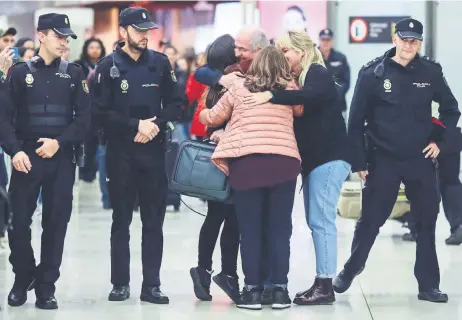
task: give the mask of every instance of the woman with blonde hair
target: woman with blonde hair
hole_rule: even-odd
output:
[[[306,217],[308,225],[312,232],[316,258],[316,278],[312,288],[297,294],[294,303],[302,305],[332,304],[335,300],[332,281],[336,274],[337,262],[337,239],[336,220],[337,206],[342,186],[350,171],[347,134],[340,104],[338,99],[336,83],[324,65],[322,55],[308,35],[303,32],[289,31],[280,38],[276,44],[284,53],[299,84],[303,88],[295,91],[284,91],[269,90],[265,92],[252,94],[244,99],[244,103],[249,107],[269,102],[278,104],[289,105],[304,104],[304,113],[302,117],[295,119],[294,127],[298,146],[302,160],[302,171]]]
[[[293,109],[289,106],[267,103],[252,107],[246,106],[243,102],[244,97],[254,92],[273,90],[282,92],[297,88],[291,74],[290,67],[281,50],[270,45],[259,52],[247,71],[247,75],[233,73],[234,78],[227,91],[212,109],[203,110],[200,115],[201,122],[209,127],[220,126],[229,120],[228,124],[220,136],[215,131],[215,138],[218,144],[212,158],[217,167],[228,175],[233,191],[233,198],[239,225],[242,264],[245,284],[238,307],[253,310],[261,310],[261,281],[260,277],[263,235],[268,234],[269,263],[271,271],[271,281],[275,287],[273,294],[273,309],[282,309],[290,307],[291,303],[287,288],[290,252],[290,240],[292,232],[292,211],[297,177],[300,172],[300,159],[293,128],[294,114],[301,114],[301,107]]]

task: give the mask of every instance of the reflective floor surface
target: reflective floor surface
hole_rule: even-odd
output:
[[[188,269],[197,264],[197,245],[199,229],[204,218],[182,206],[181,212],[168,211],[164,227],[165,244],[162,274],[162,290],[170,296],[171,305],[163,306],[140,303],[139,294],[141,283],[140,240],[141,226],[139,214],[135,213],[131,231],[131,288],[132,298],[124,302],[108,302],[107,296],[111,288],[110,279],[109,241],[111,221],[111,211],[101,209],[100,195],[98,185],[79,182],[76,186],[74,209],[66,240],[64,260],[56,294],[60,308],[55,311],[42,311],[35,308],[35,295],[30,291],[28,301],[24,306],[17,308],[9,307],[5,300],[14,280],[8,260],[8,251],[0,255],[0,319],[68,320],[84,319],[88,320],[157,319],[163,320],[210,319],[217,317],[222,320],[233,319],[273,319],[360,320],[364,319],[389,320],[433,319],[441,317],[452,320],[462,319],[462,278],[461,274],[462,260],[462,247],[449,247],[444,244],[449,228],[444,216],[440,215],[437,232],[437,243],[441,272],[441,289],[450,295],[449,304],[433,304],[416,300],[417,288],[413,272],[415,244],[402,242],[399,237],[406,231],[397,222],[388,222],[383,228],[374,246],[365,270],[355,281],[349,291],[337,297],[337,302],[332,306],[300,307],[296,306],[284,311],[265,309],[261,312],[238,310],[216,286],[212,287],[213,301],[209,303],[196,301]],[[294,232],[292,240],[291,263],[289,291],[292,295],[311,286],[315,273],[314,252],[310,233],[305,221],[302,195],[297,193],[293,217]],[[338,218],[339,265],[339,271],[348,257],[354,227],[354,221]],[[33,230],[33,244],[38,257],[40,242],[40,215],[34,217]],[[186,198],[185,202],[200,212],[206,212],[206,206],[194,199]],[[220,253],[217,245],[214,261],[215,273],[220,272]]]

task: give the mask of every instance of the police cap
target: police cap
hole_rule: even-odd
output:
[[[0,29],[0,37],[3,37],[9,35],[15,36],[17,34],[17,30],[15,28],[11,27],[10,28],[4,29]]]
[[[137,7],[130,7],[121,11],[119,19],[119,26],[126,26],[130,25],[137,30],[141,31],[145,31],[153,29],[158,29],[158,27],[153,21],[151,15],[149,11],[143,8]]]
[[[332,30],[328,28],[324,28],[326,29],[321,30],[319,34],[319,38],[322,39],[330,39],[334,37],[334,34]]]
[[[423,39],[423,27],[422,23],[417,20],[409,18],[408,18],[401,20],[396,24],[395,31],[399,38],[403,39],[414,39],[422,41]]]
[[[70,24],[68,16],[64,14],[50,13],[47,14],[39,15],[37,31],[50,30],[55,31],[58,35],[65,36],[69,36],[73,38],[73,39],[77,39],[77,37],[70,27]]]

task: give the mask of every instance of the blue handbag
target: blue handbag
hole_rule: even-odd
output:
[[[171,190],[183,195],[202,199],[229,203],[231,200],[231,187],[228,180],[228,176],[217,168],[211,160],[211,158],[217,145],[209,141],[185,140],[180,146],[171,177],[169,182]]]

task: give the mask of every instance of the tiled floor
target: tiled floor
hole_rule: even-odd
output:
[[[146,319],[211,319],[218,316],[221,320],[262,318],[271,319],[361,320],[365,319],[392,320],[434,319],[440,316],[451,320],[462,319],[462,278],[461,274],[462,258],[462,247],[448,247],[443,243],[449,229],[442,214],[438,224],[437,241],[442,276],[440,288],[450,294],[450,303],[439,305],[421,302],[416,299],[416,282],[413,275],[415,245],[411,243],[402,243],[399,237],[404,231],[398,223],[390,222],[385,225],[373,249],[366,269],[347,293],[338,296],[334,306],[305,307],[294,306],[288,310],[276,312],[269,309],[262,312],[239,311],[216,286],[212,287],[213,303],[198,302],[194,296],[188,270],[197,263],[197,238],[203,218],[183,207],[180,213],[168,212],[165,224],[165,246],[162,275],[163,291],[170,296],[171,304],[166,307],[141,303],[138,298],[141,282],[140,241],[140,225],[139,215],[135,213],[132,226],[131,300],[120,303],[106,301],[110,289],[109,240],[111,212],[100,209],[98,185],[80,184],[76,185],[75,208],[69,228],[65,249],[65,255],[56,295],[60,308],[56,311],[45,311],[34,309],[35,296],[30,292],[27,304],[19,308],[9,308],[5,300],[14,278],[6,254],[0,255],[0,300],[1,304],[0,319],[72,320],[80,318],[91,320]],[[293,217],[294,227],[289,291],[293,294],[312,285],[315,269],[313,247],[310,234],[306,225],[301,194],[297,194]],[[338,222],[339,238],[339,258],[338,265],[340,269],[347,258],[351,242],[354,222],[339,218]],[[40,217],[36,217],[34,223],[34,247],[39,248]],[[184,199],[198,211],[205,212],[206,207],[194,199]],[[214,267],[220,272],[219,250],[217,250]]]

